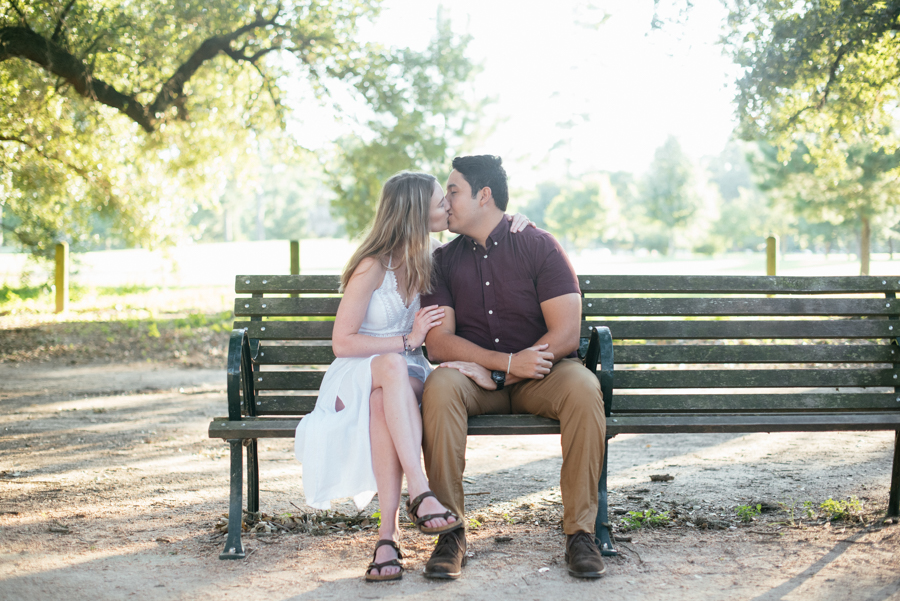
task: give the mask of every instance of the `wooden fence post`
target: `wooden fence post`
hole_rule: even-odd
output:
[[[298,240],[292,240],[290,243],[290,271],[291,275],[298,275],[300,272],[300,244]]]
[[[766,272],[767,276],[775,276],[777,269],[777,254],[778,240],[776,236],[771,236],[766,239]]]
[[[67,242],[62,242],[56,245],[55,252],[55,263],[56,313],[61,313],[66,311],[68,307],[69,295],[68,291],[69,279],[69,259],[68,246]]]
[[[290,243],[290,271],[291,275],[299,275],[300,271],[300,244],[299,240],[292,240]],[[291,298],[297,298],[299,294],[291,294]]]

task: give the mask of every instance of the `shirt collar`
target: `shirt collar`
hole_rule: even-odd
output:
[[[488,237],[486,241],[486,246],[488,249],[504,240],[509,234],[511,224],[505,212],[500,221]],[[469,241],[472,245],[477,247],[478,243],[473,238],[467,237]]]

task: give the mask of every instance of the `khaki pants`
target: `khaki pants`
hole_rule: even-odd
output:
[[[593,532],[598,504],[598,484],[604,456],[606,426],[602,394],[597,377],[575,359],[562,359],[544,379],[523,381],[498,391],[486,391],[454,368],[437,368],[426,380],[423,397],[423,446],[426,469],[430,485],[440,501],[459,516],[464,516],[464,494],[462,480],[464,471],[468,415],[529,413],[559,420],[561,428],[562,464],[560,484],[564,509],[564,532],[569,535],[579,531]]]

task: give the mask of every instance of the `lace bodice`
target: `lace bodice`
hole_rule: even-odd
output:
[[[405,306],[399,292],[396,276],[390,264],[380,287],[374,291],[368,306],[364,321],[358,333],[372,336],[381,337],[397,336],[411,333],[415,316],[420,307],[420,295],[416,294],[412,300],[409,307]]]

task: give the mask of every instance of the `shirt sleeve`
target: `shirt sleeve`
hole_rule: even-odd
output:
[[[563,295],[572,293],[581,294],[577,276],[565,252],[555,238],[548,234],[543,239],[536,261],[538,268],[536,282],[536,289],[539,302],[543,302]]]
[[[433,257],[432,280],[432,289],[430,293],[421,295],[421,306],[424,307],[432,305],[454,307],[453,297],[451,293],[448,279],[449,271],[444,264],[444,247],[440,247],[434,251]]]

